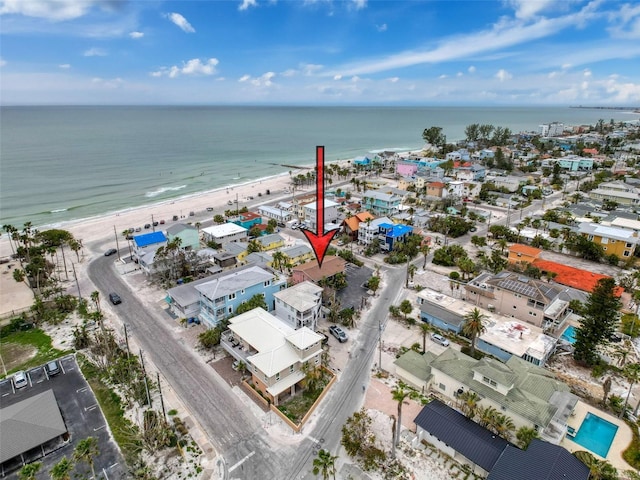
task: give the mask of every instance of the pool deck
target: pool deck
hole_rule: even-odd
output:
[[[568,426],[573,427],[577,433],[588,412],[592,413],[618,426],[618,429],[612,443],[606,458],[609,463],[619,470],[628,470],[633,468],[622,458],[622,452],[628,447],[632,440],[633,436],[631,430],[625,422],[603,411],[582,402],[578,401],[574,410],[574,414],[568,419]],[[576,443],[567,435],[559,444],[571,452],[583,450],[588,450],[581,445]],[[602,457],[590,451],[596,458],[602,459]]]

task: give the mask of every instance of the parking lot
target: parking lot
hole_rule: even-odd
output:
[[[60,371],[56,376],[49,376],[45,370],[44,365],[26,371],[27,386],[16,390],[10,377],[0,382],[0,408],[3,409],[51,389],[54,394],[67,430],[67,434],[42,446],[33,449],[0,465],[0,475],[9,478],[18,478],[17,473],[24,463],[39,461],[43,463],[39,477],[48,478],[48,472],[65,456],[70,459],[78,441],[93,437],[97,440],[99,454],[94,460],[94,467],[97,475],[110,480],[128,478],[127,469],[118,449],[112,438],[101,410],[91,389],[81,373],[74,356],[70,355],[59,359]],[[91,478],[90,468],[83,463],[79,463],[74,470],[82,478]]]

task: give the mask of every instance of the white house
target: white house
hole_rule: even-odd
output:
[[[244,241],[247,240],[248,234],[248,230],[241,226],[231,223],[222,224],[213,226],[202,229],[203,235],[205,242],[213,242],[222,245],[232,242]]]
[[[312,202],[304,205],[304,213],[303,217],[305,222],[310,230],[314,231],[316,230],[317,208],[316,202]],[[338,213],[337,209],[339,204],[330,200],[324,199],[324,223],[331,223],[338,219]]]

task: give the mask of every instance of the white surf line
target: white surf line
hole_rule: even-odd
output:
[[[228,472],[230,473],[255,454],[255,451],[252,451],[239,461],[235,464],[229,468]]]

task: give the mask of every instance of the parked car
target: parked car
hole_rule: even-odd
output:
[[[211,212],[215,209],[212,207],[207,207],[206,210],[207,212]]]
[[[105,251],[104,256],[109,256],[113,255],[117,253],[117,250],[113,248],[112,248]]]
[[[154,227],[159,225],[159,222],[158,221],[154,221],[153,224]]]
[[[19,371],[15,373],[14,372],[13,378],[12,376],[14,386],[17,390],[18,389],[28,386],[28,380],[25,372],[23,371]]]
[[[329,329],[330,333],[341,343],[347,342],[348,338],[348,337],[346,333],[342,328],[338,326],[333,325],[329,327]]]
[[[117,293],[113,292],[109,294],[109,299],[113,305],[117,305],[122,303],[121,297],[117,294]]]
[[[163,218],[161,221],[160,219],[160,224],[163,225],[165,224],[165,220]]]
[[[173,221],[178,221],[179,218],[178,215],[174,215],[173,217]]]
[[[195,212],[194,211],[190,211],[189,216],[195,216]]]
[[[60,373],[61,369],[59,363],[55,360],[47,363],[44,368],[46,372],[49,377],[54,376]]]
[[[440,345],[445,346],[449,346],[450,344],[449,340],[444,337],[441,335],[436,333],[432,333],[431,336],[431,340]]]
[[[148,223],[144,225],[144,228],[147,229],[151,228],[151,224]]]

